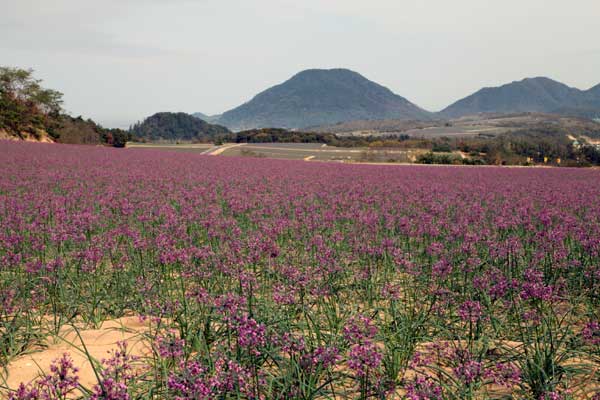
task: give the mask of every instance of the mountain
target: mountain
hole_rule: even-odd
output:
[[[484,88],[469,96],[454,103],[440,112],[441,117],[454,118],[481,113],[504,113],[537,112],[568,114],[576,114],[594,112],[594,110],[600,111],[600,85],[586,91],[579,90],[545,77],[536,77],[514,82],[497,87]]]
[[[148,140],[166,140],[203,141],[210,140],[219,135],[230,133],[228,129],[219,125],[214,125],[188,114],[180,112],[179,113],[161,112],[146,118],[143,122],[135,124],[130,130],[133,135],[139,139]]]
[[[214,123],[218,121],[218,120],[221,116],[220,114],[218,115],[208,115],[200,112],[196,112],[191,114],[192,116],[200,119],[210,123]]]
[[[209,118],[209,116],[205,114],[200,112],[196,112],[191,114],[192,116],[205,121]]]
[[[431,114],[384,87],[369,80],[357,73],[346,69],[312,69],[300,72],[285,82],[261,92],[248,102],[225,113],[218,119],[218,123],[226,126],[233,130],[273,127],[296,129],[354,120],[377,119],[430,119]]]
[[[195,117],[206,121],[207,117],[208,118],[210,117],[206,114],[199,112],[194,113],[190,114]]]
[[[596,107],[600,107],[600,84],[598,84],[585,92],[586,94],[587,104]]]

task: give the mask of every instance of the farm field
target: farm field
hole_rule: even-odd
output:
[[[355,162],[375,162],[410,163],[414,161],[418,155],[426,152],[426,150],[418,149],[380,148],[354,147],[350,148],[342,147],[328,146],[318,143],[226,143],[222,145],[204,144],[128,143],[126,148],[131,149],[181,151],[213,155],[297,160],[314,161]]]
[[[355,162],[360,162],[377,161],[384,162],[388,161],[395,162],[411,162],[417,157],[415,156],[425,151],[419,150],[389,149],[372,149],[365,147],[357,147],[349,148],[329,146],[316,143],[246,143],[229,147],[220,154],[227,156],[248,156],[281,159],[324,161]]]
[[[210,143],[206,144],[202,143],[198,144],[182,144],[160,143],[142,143],[128,142],[126,146],[128,148],[138,149],[159,150],[177,151],[198,152],[202,153],[214,147],[214,145]]]
[[[426,122],[420,121],[393,120],[375,121],[354,121],[316,128],[316,131],[334,133],[340,136],[373,136],[406,135],[412,138],[432,139],[441,138],[461,138],[465,139],[480,137],[490,138],[521,130],[533,130],[544,129],[549,126],[560,127],[568,132],[579,132],[578,137],[584,132],[595,132],[599,129],[596,123],[582,119],[541,113],[519,113],[515,114],[483,114],[463,117],[455,119]]]
[[[309,145],[288,150],[288,145],[250,145],[227,148],[220,157],[150,148],[119,149],[0,141],[0,399],[37,399],[511,399],[600,399],[600,170],[588,169],[346,165],[233,156],[243,148],[258,152],[294,153],[287,158],[303,159],[304,152],[319,152],[322,148]]]

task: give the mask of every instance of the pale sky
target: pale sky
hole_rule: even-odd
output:
[[[229,0],[0,0],[0,65],[33,68],[46,86],[64,92],[65,109],[75,116],[90,117],[108,127],[124,127],[158,111],[221,113],[251,99],[257,93],[307,68],[350,68],[426,109],[436,111],[484,86],[494,86],[527,77],[546,76],[584,90],[600,83],[600,0]]]

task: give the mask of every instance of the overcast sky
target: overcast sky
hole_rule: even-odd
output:
[[[547,76],[583,90],[600,83],[600,0],[227,0],[0,0],[0,65],[33,68],[46,86],[63,92],[66,110],[76,116],[90,117],[109,127],[124,127],[157,111],[220,113],[251,99],[257,93],[307,68],[350,68],[428,110],[436,111],[484,86],[493,86],[527,77]]]

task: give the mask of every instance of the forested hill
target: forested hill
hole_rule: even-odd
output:
[[[154,141],[158,140],[173,141],[210,141],[221,135],[231,133],[228,129],[219,125],[214,125],[191,115],[181,112],[176,113],[168,112],[161,112],[155,114],[136,124],[130,130],[131,134],[138,140],[147,140]]]

